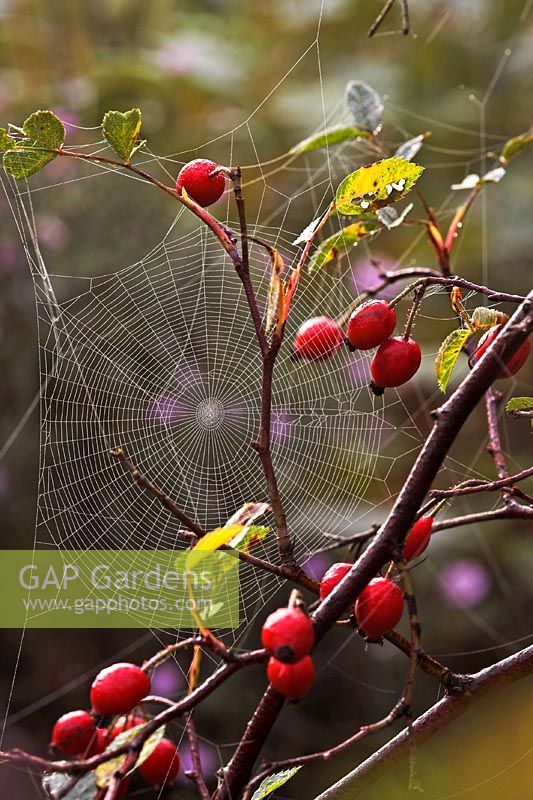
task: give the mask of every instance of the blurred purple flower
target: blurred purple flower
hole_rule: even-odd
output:
[[[59,117],[63,124],[70,127],[79,126],[79,117],[77,113],[71,109],[62,107],[55,107],[53,110],[57,117]]]
[[[445,565],[441,571],[439,578],[439,585],[442,596],[448,604],[463,608],[469,608],[480,604],[489,594],[491,587],[491,578],[486,568],[478,562],[472,559],[458,559]]]
[[[11,239],[0,239],[0,272],[10,273],[14,271],[18,266],[22,266],[23,262],[23,252],[22,248],[18,243]]]
[[[176,695],[183,683],[181,674],[175,662],[170,660],[160,665],[156,670],[152,678],[151,685],[153,694],[164,697],[172,697]]]
[[[366,358],[361,351],[357,352],[351,353],[348,361],[346,365],[346,374],[350,385],[359,388],[368,385],[370,378],[370,374],[368,358]]]
[[[377,256],[374,260],[375,264],[368,260],[362,260],[357,262],[352,272],[352,280],[356,294],[373,289],[380,283],[379,269],[390,270],[398,269],[398,265],[394,261],[387,257],[381,257]],[[388,299],[394,297],[398,291],[398,284],[394,284],[383,289],[379,294],[380,298]]]
[[[235,60],[234,52],[222,41],[211,36],[204,31],[201,36],[195,33],[183,34],[168,40],[153,56],[153,61],[161,70],[171,74],[180,75],[191,75],[203,82],[232,83],[240,77],[240,69]]]
[[[199,740],[198,746],[203,773],[207,780],[213,776],[221,765],[217,758],[216,752],[213,747]],[[182,766],[180,773],[181,778],[190,785],[190,781],[184,775],[185,772],[193,769],[192,759],[189,744],[184,742],[179,749]]]
[[[59,217],[49,214],[39,214],[36,219],[37,230],[40,241],[52,249],[58,251],[63,250],[70,238],[70,229]]]
[[[184,409],[183,405],[179,403],[176,397],[172,395],[161,395],[154,400],[151,409],[151,416],[158,422],[165,425],[173,424],[183,413]]]
[[[315,580],[321,580],[324,574],[331,565],[331,558],[324,554],[319,554],[310,555],[307,561],[304,562],[304,566],[307,573]]]

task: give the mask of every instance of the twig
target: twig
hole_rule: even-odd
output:
[[[446,490],[432,490],[431,494],[435,499],[439,499],[483,492],[493,492],[513,485],[533,475],[533,466],[520,472],[502,479],[494,481],[484,481],[474,480],[466,482],[471,485],[462,485]]]
[[[288,759],[273,762],[264,767],[247,786],[243,800],[249,800],[254,791],[266,777],[276,772],[296,766],[302,766],[312,763],[329,761],[369,735],[380,732],[391,725],[406,714],[406,706],[402,698],[391,710],[386,716],[376,722],[361,726],[356,733],[340,743],[328,749]]]
[[[420,648],[421,627],[419,622],[415,595],[410,573],[404,562],[400,561],[396,565],[399,570],[409,615],[410,633],[409,664],[403,696],[409,736],[409,790],[422,790],[417,774],[416,757],[416,743],[412,734],[413,718],[413,691],[415,675]]]
[[[53,151],[60,156],[73,158],[91,163],[101,163],[115,168],[128,170],[166,193],[185,206],[208,226],[218,239],[224,249],[236,265],[240,263],[240,256],[231,237],[226,229],[205,209],[200,206],[191,199],[180,194],[174,189],[168,186],[149,174],[130,163],[123,162],[103,156],[97,156],[58,148]]]
[[[419,667],[429,675],[434,677],[450,692],[461,692],[470,679],[467,676],[454,672],[426,653],[419,647],[417,651],[417,662]],[[396,631],[391,631],[382,637],[388,641],[409,657],[411,653],[411,645],[410,641]]]
[[[395,0],[387,0],[383,8],[369,29],[367,34],[369,38],[373,37],[381,25],[384,20],[391,10]],[[399,0],[401,7],[401,30],[404,35],[408,35],[410,26],[409,25],[409,13],[407,0]]]
[[[202,537],[205,533],[202,528],[187,515],[163,492],[139,471],[126,455],[125,451],[121,447],[110,451],[111,455],[116,458],[126,471],[130,473],[133,480],[136,484],[147,491],[159,500],[160,503],[175,517],[181,522],[190,533],[194,534],[194,539]]]
[[[281,563],[297,574],[298,567],[294,558],[292,544],[288,532],[286,516],[283,506],[271,455],[271,415],[273,371],[277,354],[282,340],[277,338],[272,344],[267,355],[263,360],[260,421],[258,441],[252,443],[252,447],[256,450],[262,465],[266,483],[268,495],[273,512],[278,540],[278,546]]]
[[[467,691],[459,695],[449,694],[433,706],[413,723],[412,733],[418,745],[468,710],[476,703],[504,687],[530,674],[533,670],[533,645],[471,676]],[[405,757],[409,746],[409,731],[404,730],[366,760],[354,770],[324,792],[317,796],[314,800],[350,800],[361,793],[388,769]]]
[[[128,459],[123,449],[119,448],[110,453],[119,460],[127,471],[131,474],[136,484],[150,492],[174,516],[190,530],[181,532],[183,536],[193,542],[205,535],[205,531],[191,519],[160,489],[141,473],[137,467]],[[219,549],[233,552],[243,562],[287,580],[295,582],[312,591],[317,591],[318,583],[301,570],[296,570],[286,565],[274,564],[250,553],[237,550],[229,545],[222,545]],[[193,525],[198,532],[193,531]]]
[[[199,797],[203,800],[209,800],[210,793],[207,787],[203,773],[200,755],[197,732],[193,718],[192,711],[188,716],[186,724],[186,730],[188,738],[192,764],[192,770],[187,771],[185,774],[196,786]]]
[[[240,263],[236,265],[236,270],[244,289],[257,337],[263,357],[267,356],[268,344],[257,304],[257,300],[251,282],[249,266],[249,243],[244,196],[242,190],[242,182],[241,167],[229,172],[229,176],[233,183],[235,200],[239,218],[241,241],[241,256]]]
[[[441,520],[436,520],[433,526],[433,533],[466,525],[502,519],[530,519],[533,515],[533,510],[521,504],[516,504],[512,509],[504,507]],[[320,549],[317,553],[329,552],[344,547],[352,547],[359,544],[363,544],[375,537],[380,527],[376,524],[367,530],[351,535],[346,536],[328,535],[336,539],[333,543]],[[436,495],[431,502],[431,506],[440,499],[441,490],[432,490]],[[430,503],[423,507],[424,512],[429,510]]]
[[[498,412],[502,397],[501,393],[492,388],[487,391],[485,397],[485,401],[489,439],[487,450],[493,459],[499,480],[505,480],[509,478],[509,473],[505,457],[503,451],[499,427]],[[516,503],[509,490],[502,492],[504,502],[507,507],[512,508]]]

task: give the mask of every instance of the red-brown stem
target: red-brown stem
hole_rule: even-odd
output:
[[[278,541],[278,546],[281,564],[297,573],[298,568],[293,555],[292,545],[288,532],[286,516],[281,499],[271,455],[271,413],[273,372],[276,358],[282,339],[274,338],[267,355],[263,359],[261,397],[260,423],[258,441],[251,443],[259,456],[263,469],[270,503],[274,517]]]
[[[237,167],[234,171],[229,172],[229,176],[233,183],[235,200],[239,218],[241,245],[241,256],[240,263],[236,265],[236,270],[244,289],[262,356],[266,357],[268,350],[268,344],[258,307],[255,293],[251,281],[249,265],[249,240],[247,230],[247,224],[244,195],[242,191],[241,168]]]
[[[432,490],[431,495],[437,499],[452,497],[483,492],[493,492],[513,485],[533,475],[533,466],[515,474],[495,481],[480,481],[476,479],[469,481],[469,485],[463,485],[446,490]]]
[[[472,190],[464,204],[458,208],[450,225],[447,232],[444,244],[445,249],[448,254],[450,254],[458,234],[458,232],[469,210],[478,196],[482,188],[483,184],[477,184]]]
[[[192,712],[188,716],[186,724],[186,729],[189,745],[192,765],[192,769],[185,774],[195,784],[200,800],[210,800],[210,793],[207,787],[203,773],[197,734]]]
[[[492,388],[487,391],[485,397],[485,401],[489,441],[486,449],[493,459],[497,474],[500,480],[505,480],[509,478],[509,473],[505,457],[503,452],[499,427],[498,411],[502,398],[501,393]],[[504,502],[507,507],[512,507],[516,502],[509,491],[504,491],[503,496]]]
[[[189,198],[181,195],[174,189],[168,186],[154,177],[130,163],[119,161],[106,157],[80,153],[59,148],[56,151],[59,156],[74,158],[88,162],[100,163],[117,168],[125,169],[135,174],[158,188],[185,206],[210,228],[235,264],[240,264],[240,257],[234,243],[225,228],[206,210]]]

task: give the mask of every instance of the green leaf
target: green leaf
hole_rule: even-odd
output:
[[[56,157],[55,153],[26,146],[22,144],[13,149],[8,150],[4,153],[3,162],[4,169],[13,177],[18,180],[29,177],[37,172]]]
[[[19,141],[11,140],[10,149],[6,150],[3,160],[4,169],[16,179],[26,178],[34,174],[55,158],[57,148],[61,147],[65,138],[65,129],[60,119],[50,111],[37,111],[25,120],[21,130],[25,137]]]
[[[452,372],[462,348],[465,343],[472,334],[470,330],[466,328],[453,330],[446,338],[443,342],[438,352],[435,364],[437,378],[439,386],[442,392],[445,392]]]
[[[524,410],[529,410],[533,409],[533,397],[516,397],[508,401],[505,407],[507,413]]]
[[[134,108],[124,113],[116,111],[108,111],[103,118],[102,127],[104,135],[108,142],[116,153],[126,162],[129,162],[136,148],[138,137],[141,129],[142,117],[140,109]]]
[[[369,222],[356,222],[324,240],[315,252],[310,262],[308,270],[310,274],[317,272],[321,267],[330,262],[340,253],[348,252],[349,249],[365,237],[376,232],[377,227],[375,223]]]
[[[424,170],[422,166],[415,164],[404,159],[392,157],[360,168],[346,177],[338,187],[336,195],[337,210],[344,215],[352,215],[375,211],[379,208],[393,204],[403,197],[412,189]]]
[[[510,160],[516,156],[529,145],[533,142],[533,134],[525,134],[513,138],[507,141],[504,145],[501,152],[500,160],[503,164],[507,164]]]
[[[368,133],[364,130],[351,126],[339,126],[341,125],[327,129],[320,133],[312,135],[301,141],[290,149],[289,153],[294,155],[317,150],[336,145],[351,140],[363,138],[368,138]]]
[[[352,114],[356,127],[371,134],[377,134],[381,128],[384,106],[380,97],[376,91],[367,84],[361,81],[351,81],[346,85],[345,96],[346,104]]]
[[[126,757],[126,753],[109,760],[99,765],[95,771],[95,776],[98,787],[105,787],[109,785],[111,779],[116,771],[120,769]],[[140,766],[151,754],[155,749],[163,737],[165,729],[164,725],[156,730],[145,742],[137,760],[136,767]],[[140,725],[125,731],[115,738],[110,746],[106,749],[105,753],[111,753],[119,747],[132,741],[145,725]]]
[[[5,128],[0,128],[0,151],[8,150],[15,146],[15,141],[7,132]]]
[[[301,766],[297,766],[290,769],[284,770],[267,777],[262,782],[259,787],[254,793],[251,800],[261,800],[288,782],[301,768]]]
[[[25,135],[30,141],[24,144],[32,142],[38,146],[52,149],[56,149],[62,145],[65,139],[65,129],[60,119],[50,111],[37,111],[27,118],[23,124],[22,129]]]
[[[248,553],[254,545],[265,538],[271,531],[270,527],[258,525],[250,525],[245,527],[242,531],[230,540],[228,544],[238,551]]]
[[[426,139],[430,137],[431,133],[430,132],[426,132],[406,141],[398,147],[394,154],[395,157],[404,159],[409,161],[418,153]]]
[[[70,791],[64,796],[64,800],[93,800],[97,792],[98,788],[93,773],[88,773],[82,777]],[[72,781],[72,777],[63,773],[53,773],[44,777],[42,781],[42,785],[48,796],[52,796],[56,797],[63,788]]]

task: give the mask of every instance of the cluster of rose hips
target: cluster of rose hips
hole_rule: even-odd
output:
[[[372,360],[370,368],[374,386],[379,394],[385,388],[400,386],[412,378],[421,365],[421,352],[418,343],[411,337],[392,336],[396,325],[396,314],[394,308],[385,300],[371,299],[355,309],[349,319],[345,336],[341,327],[335,320],[324,316],[313,318],[304,323],[297,332],[294,343],[294,351],[297,356],[312,360],[326,359],[335,353],[345,340],[350,350],[368,350],[378,348]]]
[[[135,714],[134,710],[150,692],[151,684],[148,675],[139,666],[129,663],[117,663],[99,672],[92,685],[90,694],[92,713],[82,710],[72,711],[59,718],[53,728],[50,749],[56,755],[71,758],[87,758],[103,753],[119,735],[146,722],[145,718]],[[163,738],[144,762],[139,766],[139,771],[145,780],[158,787],[168,787],[174,783],[180,768],[180,758],[176,747],[168,738]],[[99,719],[112,718],[107,727],[99,727]],[[128,781],[124,781],[123,798],[127,792]]]
[[[340,324],[327,316],[318,316],[305,321],[297,332],[293,346],[293,355],[310,360],[322,360],[334,355],[345,340],[351,350],[367,350],[378,348],[371,362],[372,389],[377,394],[381,394],[385,388],[397,387],[409,381],[417,372],[421,363],[421,351],[417,342],[408,334],[404,336],[392,336],[397,322],[395,310],[387,301],[380,299],[371,299],[356,308],[349,319],[345,336]],[[184,189],[190,198],[204,208],[219,200],[225,190],[225,170],[209,159],[194,159],[181,169],[176,180],[176,190],[181,195]],[[515,374],[523,366],[529,354],[530,344],[528,339],[508,362],[498,377],[505,378]],[[497,326],[488,331],[480,341],[473,357],[477,361],[496,337],[502,326]]]
[[[421,363],[421,351],[417,342],[410,336],[392,336],[397,321],[394,308],[385,300],[371,299],[356,308],[349,319],[345,336],[339,323],[326,316],[312,318],[303,323],[297,332],[293,346],[294,355],[310,360],[324,360],[335,354],[345,341],[351,351],[378,348],[371,362],[372,389],[377,394],[381,394],[385,388],[397,387],[409,381],[417,372]],[[507,362],[498,377],[507,378],[517,373],[527,360],[531,346],[528,339]],[[478,360],[501,331],[502,325],[498,325],[486,332],[479,342],[473,360]]]
[[[268,616],[262,628],[262,643],[270,656],[267,668],[267,678],[279,693],[290,699],[302,698],[308,691],[313,683],[315,672],[311,654],[315,641],[313,621],[302,609],[288,606],[277,610]],[[404,605],[404,596],[400,587],[388,577],[375,577],[365,588],[356,600],[354,611],[358,629],[371,642],[381,640],[384,634],[393,629],[401,619]],[[430,541],[434,517],[422,516],[414,523],[405,540],[402,555],[405,562],[411,562],[425,551]],[[320,601],[324,600],[335,588],[352,568],[353,563],[337,562],[331,566],[323,576],[320,586]]]

